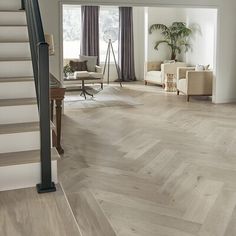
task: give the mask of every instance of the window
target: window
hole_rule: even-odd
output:
[[[63,5],[63,49],[64,59],[78,58],[80,54],[80,48],[81,26],[81,5]],[[116,60],[118,60],[118,46],[119,24],[119,7],[101,6],[99,15],[99,24],[100,30],[99,34],[100,46],[100,62],[103,63],[105,62],[108,44],[107,40],[104,40],[108,34],[112,34],[112,38],[114,39],[113,43],[113,47],[115,54]],[[113,56],[111,53],[111,62],[114,62]]]
[[[103,6],[101,7],[100,8],[100,16],[99,20],[100,34],[99,39],[100,37],[100,61],[101,63],[105,62],[106,55],[108,44],[107,40],[104,40],[108,34],[111,34],[114,40],[113,44],[116,60],[118,60],[118,46],[119,26],[119,8],[117,7],[113,7]],[[111,55],[111,62],[114,62],[112,54]]]
[[[73,58],[78,58],[80,53],[80,45],[81,25],[81,7],[78,5],[63,5],[63,47],[64,59]]]

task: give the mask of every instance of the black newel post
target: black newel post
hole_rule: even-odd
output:
[[[26,0],[21,0],[21,9],[19,10],[25,10],[25,2],[24,1]]]

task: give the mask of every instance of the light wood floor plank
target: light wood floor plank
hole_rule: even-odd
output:
[[[82,235],[95,236],[102,236],[106,235],[115,236],[116,234],[113,229],[108,220],[105,216],[102,210],[98,204],[92,193],[87,189],[81,189],[78,193],[68,194],[68,199],[71,206],[73,210],[73,212],[82,232]]]
[[[156,86],[145,86],[138,83],[128,83],[122,88],[113,85],[105,86],[105,90],[95,95],[95,101],[83,102],[83,106],[69,103],[65,103],[65,115],[63,119],[63,130],[62,141],[66,152],[59,163],[59,173],[60,179],[68,196],[77,221],[83,231],[83,236],[97,235],[108,236],[113,235],[130,236],[236,236],[235,224],[236,220],[236,180],[236,105],[214,105],[208,98],[193,98],[188,104],[184,96],[178,96],[174,93],[166,93]],[[78,96],[78,92],[74,92],[67,95],[74,97]],[[120,102],[115,101],[120,97],[124,99]],[[102,98],[103,103],[98,102]]]
[[[25,189],[13,191],[1,192],[0,195],[0,235],[9,236],[40,236],[44,235],[57,236],[81,236],[80,231],[71,211],[64,194],[59,185],[57,187],[57,192],[48,194],[39,195],[35,188]]]

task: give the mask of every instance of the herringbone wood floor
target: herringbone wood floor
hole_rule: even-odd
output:
[[[118,92],[133,97],[143,104],[135,106],[122,106],[84,109],[66,109],[63,121],[63,144],[65,148],[65,154],[59,165],[60,178],[77,221],[81,229],[83,236],[111,236],[115,235],[124,236],[236,236],[236,105],[215,105],[205,99],[191,99],[190,103],[186,103],[184,96],[177,96],[173,94],[166,94],[158,87],[147,87],[137,84],[128,84]]]

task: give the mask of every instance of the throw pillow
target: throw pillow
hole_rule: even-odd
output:
[[[197,66],[196,64],[195,71],[204,71],[205,70],[205,66],[203,65],[198,64]]]
[[[96,70],[97,58],[99,57],[95,56],[88,56],[80,55],[80,59],[85,61],[86,59],[87,63],[87,67],[89,72],[95,72]]]
[[[165,59],[164,64],[169,64],[176,63],[176,61],[174,60],[166,60]]]
[[[87,61],[72,61],[72,59],[69,63],[70,66],[73,72],[78,71],[85,71],[89,70],[87,68]]]

